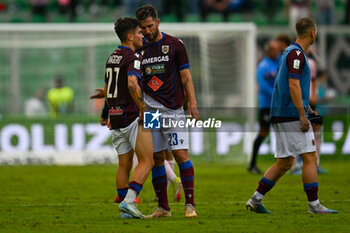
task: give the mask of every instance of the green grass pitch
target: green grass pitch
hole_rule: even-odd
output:
[[[307,213],[307,205],[306,196],[302,188],[301,177],[286,174],[268,194],[264,200],[265,206],[275,214],[271,215],[261,215],[247,211],[245,207],[245,201],[252,195],[261,176],[248,175],[245,165],[232,165],[195,163],[195,193],[198,218],[194,219],[184,219],[184,203],[170,203],[172,210],[172,217],[165,219],[138,220],[134,219],[120,219],[117,207],[113,202],[115,194],[115,165],[71,166],[0,166],[0,232],[68,232],[72,233],[89,232],[222,232],[350,232],[350,161],[324,161],[323,166],[329,170],[329,174],[319,176],[320,189],[319,194],[321,202],[328,207],[339,210],[339,215],[312,215]],[[143,213],[150,214],[156,207],[156,203],[152,201],[154,194],[150,179],[146,183],[140,196],[142,203],[138,206]],[[270,161],[262,161],[261,168],[265,169],[274,162]]]

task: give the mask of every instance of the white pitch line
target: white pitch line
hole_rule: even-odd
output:
[[[116,203],[107,203],[103,202],[97,203],[87,203],[80,202],[76,203],[56,203],[36,204],[31,204],[27,203],[19,204],[0,204],[0,207],[51,207],[70,206],[87,206],[108,205],[113,205]],[[227,201],[223,202],[196,202],[196,205],[200,205],[219,204],[229,205],[236,204],[243,204],[247,202],[245,201]],[[282,201],[266,201],[263,203],[294,203],[305,202],[307,201],[295,200],[284,201],[280,200]],[[327,203],[332,202],[332,203],[343,202],[350,202],[350,199],[346,199],[344,200],[331,200],[327,201]],[[142,203],[139,205],[156,205],[156,202],[148,202],[146,203]],[[182,205],[185,203],[181,203],[177,202],[178,203],[168,203],[171,205]]]

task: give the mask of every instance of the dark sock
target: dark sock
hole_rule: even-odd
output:
[[[195,207],[194,200],[194,170],[191,162],[190,160],[183,163],[179,164],[180,173],[182,184],[184,191],[186,200],[186,204],[190,204]]]
[[[135,191],[136,191],[137,195],[138,196],[141,191],[143,187],[143,185],[138,183],[134,181],[131,181],[129,184],[129,189],[131,189]]]
[[[259,182],[259,183],[258,187],[256,191],[263,195],[264,195],[269,191],[270,191],[275,184],[274,182],[264,177],[263,176]]]
[[[308,183],[304,184],[304,191],[306,192],[309,203],[310,201],[314,201],[318,199],[318,182],[314,182],[316,183]]]
[[[250,163],[250,167],[252,167],[256,166],[256,161],[258,154],[259,149],[265,137],[263,137],[259,135],[258,135],[255,140],[253,146],[252,158]]]
[[[120,201],[123,201],[127,193],[128,189],[129,188],[125,188],[119,189],[117,188],[118,197]]]
[[[155,192],[158,199],[158,206],[161,207],[166,210],[170,210],[169,203],[168,205],[167,188],[167,179],[165,167],[164,165],[161,166],[152,168],[152,181]]]

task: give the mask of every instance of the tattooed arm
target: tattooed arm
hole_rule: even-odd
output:
[[[199,115],[198,114],[197,104],[192,78],[189,69],[185,69],[180,71],[181,81],[183,85],[184,90],[187,95],[188,100],[189,104],[188,111],[191,116],[197,120],[198,120]]]
[[[130,75],[129,77],[128,75],[128,87],[130,94],[132,98],[136,104],[139,110],[139,122],[142,122],[143,120],[143,113],[146,109],[146,107],[143,98],[142,92],[140,87],[138,83],[138,77],[134,75]]]

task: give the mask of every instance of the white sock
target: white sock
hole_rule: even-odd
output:
[[[137,196],[137,192],[134,190],[129,188],[126,196],[124,200],[126,203],[131,203],[135,202],[135,200]]]
[[[262,201],[262,200],[264,196],[264,195],[260,193],[257,191],[253,194],[253,196],[252,197],[258,201]]]
[[[177,176],[176,175],[173,170],[172,170],[170,165],[168,161],[166,160],[165,159],[164,163],[167,176],[167,177],[170,182],[174,182]]]
[[[174,161],[175,160],[167,160],[172,170],[174,171],[174,163],[175,165]]]
[[[309,201],[309,205],[314,206],[315,206],[320,203],[318,198],[317,200],[313,201]]]

